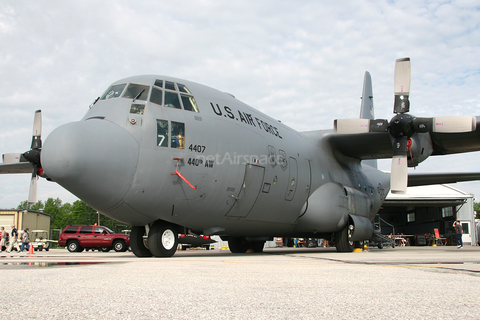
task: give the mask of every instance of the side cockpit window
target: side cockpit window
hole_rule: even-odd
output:
[[[116,84],[118,85],[113,85],[108,88],[108,89],[101,98],[101,100],[106,100],[120,97],[126,85],[127,84]]]
[[[169,127],[169,121],[165,120],[157,119],[157,147],[168,147],[170,142],[170,148],[183,149],[185,148],[185,123],[179,122],[171,121]]]
[[[150,98],[150,102],[167,107],[177,109],[181,109],[198,113],[199,109],[193,96],[190,90],[186,86],[182,84],[169,81],[165,81],[157,79],[154,84]]]
[[[168,147],[168,140],[169,134],[168,125],[168,121],[164,120],[158,120],[157,118],[157,146],[162,147]]]

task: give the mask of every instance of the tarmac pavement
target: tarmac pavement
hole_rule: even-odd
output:
[[[8,318],[39,319],[247,319],[378,319],[394,318],[415,319],[433,318],[448,319],[480,319],[478,308],[480,300],[480,247],[465,246],[462,250],[455,247],[404,247],[376,249],[358,253],[337,253],[334,248],[279,248],[265,249],[263,253],[232,254],[227,250],[198,250],[178,251],[173,258],[137,258],[132,253],[94,252],[71,253],[64,249],[54,249],[47,252],[0,254],[0,279],[4,293],[4,303],[0,304],[0,314]],[[17,297],[14,303],[7,303],[12,296]]]

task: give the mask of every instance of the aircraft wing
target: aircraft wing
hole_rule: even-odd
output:
[[[27,162],[18,162],[20,163],[6,164],[0,164],[0,174],[25,173],[32,173],[33,167],[31,163]]]
[[[388,132],[382,133],[374,133],[371,132],[367,133],[343,134],[332,134],[327,137],[327,140],[334,151],[346,156],[363,160],[372,159],[377,159],[390,158],[393,156],[392,143],[390,139],[390,135]]]
[[[476,151],[480,151],[480,124],[479,117],[476,117],[477,121],[476,130],[471,132],[463,133],[432,133],[430,134],[432,142],[434,149],[432,155],[442,155],[460,153]]]
[[[391,158],[393,154],[391,138],[389,132],[368,132],[366,133],[342,134],[332,134],[326,137],[333,149],[346,156],[363,160],[370,159],[376,159]],[[480,117],[476,117],[477,121],[476,129],[472,132],[458,133],[446,133],[432,132],[423,134],[429,134],[432,144],[432,155],[442,155],[480,151]]]

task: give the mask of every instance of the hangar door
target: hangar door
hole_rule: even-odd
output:
[[[264,174],[265,169],[264,167],[252,164],[247,164],[245,169],[245,173],[244,180],[235,201],[230,209],[227,214],[227,216],[232,217],[245,217],[249,214],[259,195],[263,184]]]
[[[14,225],[14,214],[1,214],[0,217],[0,226],[4,226],[6,230],[7,229],[10,230],[12,225]]]

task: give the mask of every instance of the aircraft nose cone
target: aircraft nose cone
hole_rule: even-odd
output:
[[[54,130],[47,138],[44,143],[41,154],[41,162],[46,175],[50,178],[97,210],[103,210],[112,208],[121,200],[130,187],[136,170],[139,151],[139,145],[130,133],[121,127],[108,121],[94,119],[90,120],[68,123]]]

